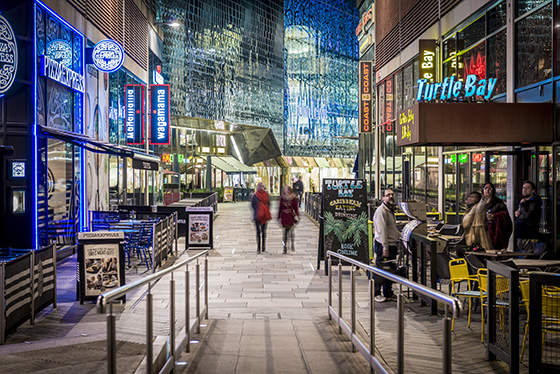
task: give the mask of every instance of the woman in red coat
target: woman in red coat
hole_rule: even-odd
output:
[[[292,252],[295,252],[293,228],[299,219],[299,210],[298,208],[299,204],[298,199],[289,186],[285,186],[282,191],[280,198],[280,202],[278,214],[278,220],[284,229],[283,240],[283,254],[287,254],[287,245],[288,235],[289,233],[292,245]]]

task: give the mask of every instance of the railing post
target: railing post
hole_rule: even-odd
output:
[[[170,348],[172,360],[172,367],[175,368],[175,284],[174,275],[171,271],[170,292]]]
[[[208,290],[209,292],[208,283],[208,255],[206,255],[205,258],[205,272],[204,276],[205,280],[204,279],[205,285],[205,305],[206,309],[205,310],[205,319],[208,320],[208,308],[209,310],[208,301]]]
[[[6,322],[5,318],[6,314],[5,311],[6,307],[5,292],[5,263],[0,263],[0,344],[5,344],[6,328]]]
[[[355,294],[355,276],[354,265],[351,265],[351,323],[352,335],[354,335],[356,330],[356,315]],[[356,348],[352,337],[352,351],[356,353]]]
[[[116,329],[115,324],[116,322],[114,314],[113,316],[113,311],[112,303],[109,304],[109,313],[107,316],[107,366],[108,374],[117,374],[117,365],[116,360],[117,356],[116,351]]]
[[[152,251],[151,256],[152,262],[152,271],[154,274],[156,266],[155,265],[155,255],[157,248],[157,225],[155,224],[153,224],[152,231]]]
[[[452,357],[451,336],[451,324],[452,320],[449,317],[449,308],[446,304],[445,309],[445,313],[443,321],[443,374],[450,374],[452,371],[452,362],[451,355]]]
[[[35,274],[34,275],[35,259],[35,251],[31,249],[30,258],[30,281],[31,297],[30,324],[34,326],[35,318],[35,282],[34,278]]]
[[[175,250],[176,256],[178,253],[178,216],[177,212],[174,212],[174,220],[175,234],[174,232],[175,238]]]
[[[404,295],[400,291],[397,297],[398,320],[397,331],[397,373],[402,374],[404,373]]]
[[[191,338],[190,331],[190,274],[188,269],[188,265],[186,265],[185,274],[185,295],[186,299],[185,304],[185,327],[187,339],[186,346],[186,352],[190,352],[190,342]]]
[[[328,269],[328,306],[332,308],[332,260],[331,256],[328,256],[328,265],[327,263]],[[329,310],[329,319],[332,319],[331,315]]]
[[[51,244],[52,248],[52,252],[53,270],[53,287],[54,292],[53,305],[53,309],[57,309],[57,259],[56,246],[53,244]]]
[[[370,274],[371,278],[369,281],[369,293],[370,315],[370,355],[375,357],[375,298],[375,285],[372,272]],[[371,360],[368,360],[370,364],[370,372],[373,373],[373,368]]]
[[[200,281],[200,265],[198,260],[197,258],[196,269],[196,317],[197,321],[196,326],[196,333],[200,335]]]
[[[153,296],[151,292],[151,285],[152,284],[148,283],[148,293],[146,297],[146,346],[147,374],[153,374]]]
[[[339,334],[343,333],[342,332],[342,329],[340,323],[341,318],[342,320],[342,264],[340,258],[338,261],[338,289],[339,293],[338,304],[338,316],[339,318],[337,322],[338,322],[338,326]]]

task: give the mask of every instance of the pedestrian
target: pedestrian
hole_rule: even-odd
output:
[[[482,199],[481,193],[474,191],[469,194],[466,200],[467,212],[463,218],[462,222],[463,232],[464,230],[463,236],[467,245],[475,248],[492,249],[492,244],[486,226],[486,206]]]
[[[382,203],[376,210],[373,217],[375,238],[374,241],[375,263],[376,267],[393,272],[396,270],[397,244],[400,238],[400,234],[397,228],[394,212],[395,208],[394,193],[391,189],[385,189],[382,199]],[[375,302],[381,302],[394,299],[392,288],[392,282],[380,277],[375,277]],[[382,289],[383,295],[381,293]]]
[[[299,201],[299,206],[301,206],[302,197],[304,192],[304,188],[301,175],[299,176],[297,180],[294,182],[293,187],[293,191],[297,194]]]
[[[253,195],[251,201],[251,205],[253,209],[253,217],[256,226],[257,242],[257,254],[265,252],[266,230],[267,222],[271,219],[269,194],[267,192],[263,183],[259,182],[257,185],[257,190]]]
[[[495,186],[491,183],[486,183],[483,187],[483,196],[484,208],[486,211],[486,224],[487,232],[492,244],[492,249],[499,250],[508,248],[509,239],[513,230],[513,224],[505,203],[501,199],[496,196],[496,191]]]
[[[542,201],[540,197],[536,192],[536,187],[534,183],[528,180],[523,182],[522,189],[522,198],[520,201],[518,209],[515,212],[515,229],[516,245],[518,249],[527,250],[535,250],[534,244],[539,240],[539,225],[541,217],[541,211]]]
[[[278,215],[278,219],[283,228],[283,240],[282,244],[283,248],[283,254],[287,254],[288,241],[288,237],[290,237],[291,243],[291,251],[295,253],[294,236],[294,228],[299,220],[298,198],[297,197],[289,186],[284,186],[281,194]]]

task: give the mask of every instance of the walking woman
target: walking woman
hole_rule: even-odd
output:
[[[253,217],[256,225],[257,241],[257,255],[265,251],[266,229],[267,222],[271,219],[269,194],[266,191],[263,182],[258,182],[257,189],[251,200],[251,205],[253,209]]]
[[[284,229],[283,238],[283,254],[287,254],[288,236],[290,236],[292,252],[295,252],[294,239],[294,226],[299,220],[299,208],[298,210],[299,202],[295,194],[289,186],[285,186],[282,191],[280,201],[278,216],[278,220]]]

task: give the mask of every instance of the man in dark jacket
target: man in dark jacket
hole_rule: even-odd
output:
[[[539,239],[539,226],[541,215],[541,210],[542,202],[540,197],[536,192],[536,187],[534,183],[530,181],[524,181],[522,188],[522,198],[519,204],[519,208],[515,212],[515,234],[517,239],[516,242],[518,249],[528,249],[528,243]]]
[[[293,191],[298,195],[299,203],[299,207],[301,207],[302,196],[304,191],[304,188],[303,183],[301,179],[301,177],[300,175],[298,179],[293,185]]]

